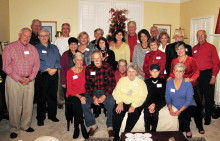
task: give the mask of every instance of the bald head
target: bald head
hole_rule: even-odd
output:
[[[206,43],[207,35],[205,30],[198,30],[197,34],[197,38],[198,42],[200,45],[204,43],[205,41]]]

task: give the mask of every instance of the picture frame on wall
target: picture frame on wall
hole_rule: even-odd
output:
[[[161,32],[165,32],[164,31],[168,33],[169,36],[171,36],[171,24],[153,24],[154,27],[155,25],[158,29],[159,33]]]
[[[50,41],[52,42],[57,38],[55,37],[57,30],[57,22],[55,21],[41,21],[42,25],[42,29],[45,29],[49,31],[50,35]]]

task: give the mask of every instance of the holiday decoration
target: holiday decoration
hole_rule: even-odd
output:
[[[220,34],[220,8],[219,11],[216,27],[215,34]]]

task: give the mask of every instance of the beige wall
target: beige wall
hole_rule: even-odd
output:
[[[192,0],[188,2],[186,2],[180,5],[180,24],[182,28],[186,29],[187,35],[190,36],[190,26],[191,18],[194,18],[206,16],[214,16],[214,31],[212,32],[215,32],[216,23],[220,6],[220,1],[218,0]],[[214,36],[214,42],[213,42],[216,47],[218,46],[218,42],[216,38]],[[190,42],[189,39],[185,41],[188,43]]]
[[[62,23],[66,22],[70,23],[71,27],[71,36],[76,36],[78,32],[78,0],[9,0],[10,8],[9,6],[10,14],[10,42],[14,41],[18,39],[18,33],[20,29],[24,27],[28,27],[30,28],[31,23],[33,19],[38,19],[42,21],[57,21],[57,30],[60,31]]]
[[[0,0],[0,20],[1,18],[0,23],[0,41],[9,41],[10,36],[9,33],[9,1],[7,0]]]

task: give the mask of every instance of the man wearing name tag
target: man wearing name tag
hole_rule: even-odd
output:
[[[18,133],[20,129],[24,130],[27,132],[34,132],[34,129],[30,127],[31,123],[33,109],[34,87],[34,80],[39,69],[40,63],[39,56],[35,47],[29,43],[31,36],[31,30],[28,28],[22,28],[19,34],[19,40],[9,44],[5,47],[2,54],[3,64],[3,69],[7,75],[5,86],[6,103],[9,111],[9,115],[10,131],[11,131],[10,138],[12,139],[16,138]]]
[[[197,61],[200,72],[200,74],[197,80],[198,80],[198,85],[200,93],[201,98],[205,100],[205,125],[209,125],[211,121],[211,116],[213,112],[214,106],[214,94],[216,77],[219,71],[219,67],[220,63],[216,48],[215,46],[211,44],[206,41],[207,37],[206,31],[204,30],[200,30],[197,32],[197,36],[198,44],[194,46],[192,51],[193,55],[193,56]]]
[[[55,45],[48,43],[49,37],[49,32],[46,30],[41,30],[40,32],[39,30],[39,35],[40,43],[35,46],[36,47],[39,54],[40,60],[40,67],[39,71],[40,73],[38,81],[39,87],[39,93],[37,99],[37,121],[38,126],[42,126],[44,125],[44,121],[46,117],[46,112],[45,110],[46,106],[46,102],[48,106],[48,119],[52,120],[53,122],[57,122],[60,120],[56,118],[57,110],[57,99],[58,79],[58,74],[57,70],[61,70],[60,61],[60,56],[58,48]]]
[[[112,126],[112,112],[115,102],[112,95],[112,92],[116,84],[115,79],[113,68],[108,63],[104,62],[102,62],[102,55],[100,51],[94,51],[92,54],[92,59],[93,63],[87,67],[85,72],[86,80],[85,86],[87,93],[85,96],[86,100],[86,104],[82,104],[86,125],[88,127],[90,126],[89,136],[93,136],[94,134],[98,129],[98,127],[96,123],[95,118],[90,109],[92,102],[96,105],[100,105],[98,104],[103,103],[107,111],[107,119],[106,123],[108,131],[109,137],[114,137],[114,134]]]

